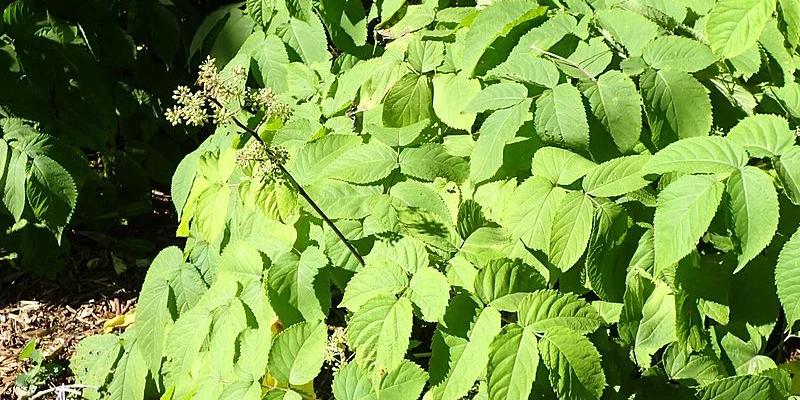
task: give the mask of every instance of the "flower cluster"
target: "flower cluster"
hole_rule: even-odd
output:
[[[325,360],[331,367],[334,372],[338,370],[347,363],[347,357],[346,355],[347,349],[345,329],[342,327],[336,327],[329,337],[324,350],[325,354]]]
[[[287,104],[281,102],[275,93],[270,88],[260,88],[250,92],[246,99],[249,106],[263,110],[268,116],[275,116],[279,118],[284,122],[288,120],[291,116],[293,111]]]
[[[174,126],[183,123],[196,126],[200,126],[206,123],[208,119],[206,108],[206,97],[203,92],[192,92],[187,86],[179,86],[173,93],[173,99],[177,101],[177,106],[167,109],[165,115],[166,119]]]
[[[227,73],[220,73],[215,64],[215,60],[209,56],[200,66],[197,81],[200,90],[193,91],[188,86],[180,86],[172,93],[177,105],[166,110],[165,117],[172,125],[185,124],[199,126],[211,121],[217,124],[225,124],[238,113],[238,110],[229,110],[222,106],[236,101],[247,106],[263,110],[268,117],[275,116],[285,122],[292,114],[292,109],[286,104],[281,102],[272,90],[265,88],[249,90],[246,88],[247,72],[244,67],[238,65],[232,66]]]
[[[237,152],[237,156],[236,163],[242,167],[252,167],[252,176],[257,179],[263,179],[269,181],[279,181],[284,179],[280,166],[285,164],[289,158],[288,152],[284,148],[277,146],[267,149],[266,145],[251,139],[246,146]]]

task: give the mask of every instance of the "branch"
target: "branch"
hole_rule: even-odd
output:
[[[530,45],[532,49],[537,51],[554,59],[558,60],[575,68],[589,78],[593,83],[597,83],[597,79],[591,74],[585,70],[577,63],[573,61],[551,52],[541,49],[534,45]]]
[[[289,180],[299,193],[311,206],[315,211],[334,232],[342,243],[346,246],[352,255],[354,256],[361,266],[365,265],[363,258],[358,252],[352,244],[313,200],[310,196],[289,172],[282,163],[276,162],[282,172]],[[248,127],[232,115],[231,120],[240,128],[246,132],[264,147],[271,159],[275,159],[273,152],[269,147],[257,133],[256,131]],[[218,100],[211,98],[219,107],[223,107]]]
[[[96,386],[81,384],[73,384],[69,385],[63,385],[51,388],[37,393],[28,399],[30,400],[34,400],[42,397],[48,394],[56,392],[66,392],[74,394],[80,394],[80,392],[74,389],[82,389],[86,388],[91,389],[98,390],[100,389]]]

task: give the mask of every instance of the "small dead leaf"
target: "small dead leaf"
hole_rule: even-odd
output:
[[[105,321],[103,325],[103,333],[109,333],[118,328],[121,329],[127,327],[135,322],[135,310],[132,310],[123,315],[118,315],[112,318]]]

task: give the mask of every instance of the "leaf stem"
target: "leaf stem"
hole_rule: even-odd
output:
[[[534,45],[531,45],[531,48],[545,55],[569,65],[575,68],[589,78],[593,83],[597,83],[597,79],[591,74],[585,70],[577,63],[573,61],[551,52],[541,49]]]
[[[336,226],[333,222],[324,212],[290,173],[283,164],[278,162],[277,164],[282,172],[289,180],[299,193],[311,206],[315,211],[334,232],[342,243],[346,246],[352,255],[354,256],[361,266],[365,265],[363,258],[358,252],[352,244]],[[231,116],[231,120],[240,128],[246,132],[265,148],[268,155],[273,159],[275,158],[273,152],[269,147],[257,133],[256,131],[250,128],[237,119],[235,116]],[[216,99],[212,98],[212,101],[222,108],[224,106]]]

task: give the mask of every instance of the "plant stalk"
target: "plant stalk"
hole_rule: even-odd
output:
[[[352,244],[336,226],[333,222],[310,196],[285,167],[282,163],[276,163],[282,172],[289,180],[299,193],[311,206],[315,211],[334,232],[340,241],[345,245],[361,266],[365,265],[363,258],[358,252]],[[245,131],[259,143],[264,147],[268,155],[273,159],[275,158],[270,148],[257,133],[256,131],[248,127],[232,115],[231,119],[237,126]],[[216,99],[212,100],[220,107],[224,107]]]

